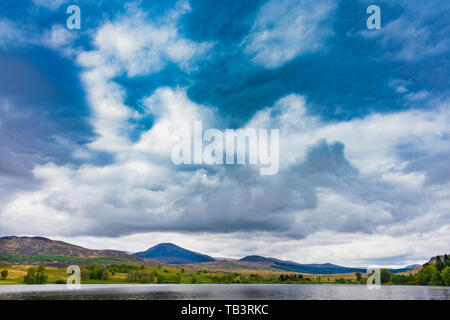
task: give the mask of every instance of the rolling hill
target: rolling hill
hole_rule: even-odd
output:
[[[72,263],[82,264],[97,263],[101,264],[110,263],[141,263],[149,265],[157,264],[157,262],[143,259],[121,251],[113,250],[96,250],[88,249],[75,245],[60,241],[56,241],[42,237],[22,237],[11,236],[0,238],[0,262],[3,264],[15,264],[19,263],[24,264],[26,263],[35,264],[41,263],[57,265],[66,265]]]
[[[157,260],[165,263],[172,264],[184,264],[195,263],[210,262],[215,261],[215,259],[207,255],[202,254],[185,249],[171,243],[161,243],[145,251],[133,254],[138,257]]]

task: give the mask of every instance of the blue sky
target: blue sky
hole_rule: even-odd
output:
[[[194,1],[66,1],[22,0],[0,2],[0,220],[0,235],[38,235],[63,239],[96,248],[115,247],[130,251],[140,251],[156,243],[171,241],[212,255],[238,257],[251,253],[275,256],[302,262],[332,262],[354,265],[374,264],[399,265],[419,262],[448,250],[450,221],[449,63],[449,1],[340,1],[336,0]],[[252,127],[280,128],[280,171],[276,176],[262,177],[250,167],[176,167],[170,162],[171,132],[191,125],[196,119],[219,129]],[[66,29],[66,8],[73,3],[81,8],[81,30]],[[367,7],[376,3],[381,9],[381,30],[366,29]]]

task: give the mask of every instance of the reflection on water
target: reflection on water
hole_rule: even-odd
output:
[[[168,300],[192,300],[256,300],[260,299],[283,300],[328,299],[334,300],[339,299],[356,299],[360,300],[371,299],[392,299],[396,300],[413,299],[427,299],[450,300],[450,287],[399,286],[384,286],[379,290],[369,290],[365,285],[341,285],[327,284],[317,285],[301,284],[297,285],[277,284],[201,284],[195,285],[189,284],[185,285],[181,284],[157,284],[149,285],[132,284],[128,285],[82,285],[82,290],[70,290],[64,285],[6,285],[0,286],[0,300],[9,299],[35,299],[56,300],[60,299],[97,300],[113,299],[122,300]]]

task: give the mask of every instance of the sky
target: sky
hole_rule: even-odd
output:
[[[450,2],[443,0],[423,1],[263,0],[243,1],[177,0],[160,1],[8,0],[0,2],[0,236],[15,235],[43,236],[97,249],[117,249],[131,252],[142,251],[161,242],[171,242],[212,256],[240,258],[253,253],[304,263],[330,262],[350,266],[400,266],[425,262],[432,256],[449,252],[450,235],[450,37]],[[205,127],[220,129],[259,128],[280,129],[280,166],[277,175],[261,176],[257,167],[246,165],[175,165],[170,158],[174,144],[173,133],[180,129],[190,129],[194,121],[202,121]],[[366,7],[375,4],[381,8],[381,29],[368,30]],[[81,30],[66,28],[68,6],[75,4],[81,9]]]

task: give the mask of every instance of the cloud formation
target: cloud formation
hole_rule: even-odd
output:
[[[240,25],[241,34],[215,39],[190,34],[184,23],[198,14],[199,2],[181,2],[152,16],[138,3],[133,3],[111,17],[101,17],[96,28],[88,32],[88,43],[56,22],[37,29],[1,18],[0,47],[6,55],[15,36],[18,51],[21,47],[43,50],[58,70],[42,72],[30,56],[27,63],[1,57],[0,64],[16,70],[15,77],[0,80],[0,205],[0,234],[30,234],[72,239],[91,247],[109,246],[116,241],[125,250],[142,250],[158,241],[172,241],[208,254],[239,257],[256,253],[305,262],[347,261],[356,266],[383,259],[400,265],[408,253],[411,263],[448,244],[450,181],[448,161],[450,146],[450,118],[445,78],[434,60],[429,61],[432,78],[424,80],[412,71],[423,58],[443,55],[449,46],[440,32],[433,36],[425,20],[415,19],[409,33],[399,33],[411,11],[393,18],[377,36],[341,31],[333,19],[350,20],[336,1],[286,1],[268,1],[260,5],[254,16],[247,16],[248,30]],[[274,176],[261,176],[256,166],[174,166],[170,160],[174,131],[192,129],[194,121],[203,121],[205,128],[244,128],[280,129],[280,172]],[[364,44],[374,39],[370,46],[385,50],[389,61],[382,65],[372,56],[366,57],[367,47],[347,54],[345,48],[357,38]],[[223,101],[231,97],[252,97],[256,102],[269,101],[243,116],[250,104],[237,105],[232,116]],[[345,115],[332,118],[317,97],[330,90],[338,107],[332,113]],[[68,134],[83,125],[73,120],[84,118],[90,124],[84,135]],[[359,80],[373,78],[377,88],[363,81],[350,84],[343,75]],[[83,93],[70,96],[69,92],[76,92],[75,79],[80,79]],[[60,70],[76,70],[76,76],[61,78]],[[330,41],[337,57],[325,55]],[[310,82],[319,83],[323,91],[307,86]],[[74,64],[73,69],[69,68],[55,57]],[[56,99],[62,105],[57,108],[47,102]],[[36,35],[35,41],[25,35],[29,31]],[[60,87],[51,85],[51,78],[57,79]],[[219,90],[222,96],[207,100]],[[43,143],[40,136],[52,137]],[[415,50],[425,55],[411,56]],[[69,97],[59,99],[60,91]],[[85,113],[74,113],[85,107]],[[418,34],[414,42],[410,34]],[[347,99],[353,95],[362,99]]]
[[[446,202],[448,184],[426,185],[427,171],[404,170],[409,162],[398,150],[402,144],[425,149],[430,156],[439,155],[450,146],[444,137],[450,133],[447,124],[450,116],[446,109],[424,112],[413,111],[386,115],[375,115],[359,120],[329,124],[307,116],[304,98],[294,95],[283,98],[275,106],[259,111],[248,125],[254,127],[279,127],[281,132],[281,146],[280,173],[272,178],[262,177],[253,168],[224,166],[198,169],[174,167],[168,160],[173,142],[168,137],[174,128],[191,126],[194,119],[211,119],[209,112],[202,112],[202,107],[190,102],[183,91],[161,88],[147,99],[147,105],[155,114],[155,125],[136,142],[121,140],[122,145],[106,142],[110,137],[104,134],[91,144],[94,148],[103,147],[114,154],[115,163],[105,166],[84,165],[78,168],[49,164],[35,168],[34,174],[42,183],[41,191],[22,194],[3,208],[2,219],[14,228],[15,233],[27,233],[38,230],[40,221],[45,221],[46,230],[64,234],[116,236],[141,231],[231,232],[244,231],[265,231],[300,239],[321,230],[372,233],[427,216],[441,215],[439,220],[434,219],[420,228],[425,231],[448,221],[448,216],[441,208]]]

